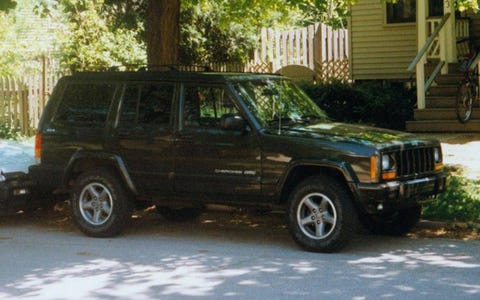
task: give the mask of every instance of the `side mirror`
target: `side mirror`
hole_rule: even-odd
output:
[[[244,119],[240,115],[234,114],[226,114],[221,117],[220,124],[221,128],[225,130],[232,131],[242,131],[242,132],[246,130],[246,123]]]

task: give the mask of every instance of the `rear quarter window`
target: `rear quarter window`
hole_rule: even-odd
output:
[[[109,110],[115,91],[116,85],[105,83],[68,83],[64,91],[63,96],[55,115],[54,120],[61,123],[85,123],[93,126],[103,124],[106,122]]]

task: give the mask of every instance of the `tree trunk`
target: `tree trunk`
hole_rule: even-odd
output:
[[[178,64],[179,50],[180,30],[179,26],[180,4],[180,0],[150,0],[148,5],[146,23],[147,60],[149,65],[153,65]]]

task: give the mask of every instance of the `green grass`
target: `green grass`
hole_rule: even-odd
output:
[[[446,168],[446,170],[450,175],[447,180],[447,188],[445,192],[438,196],[437,200],[424,206],[423,211],[423,217],[428,219],[435,220],[451,221],[474,222],[480,221],[480,181],[466,178],[462,174],[462,170],[453,168]]]

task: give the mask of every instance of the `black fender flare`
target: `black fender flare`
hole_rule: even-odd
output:
[[[67,186],[75,167],[76,163],[81,160],[88,159],[93,159],[105,161],[111,166],[115,168],[121,178],[125,183],[130,191],[137,196],[137,190],[129,174],[126,166],[121,157],[113,153],[104,152],[96,151],[89,151],[81,150],[75,152],[71,157],[65,169],[62,182],[63,182],[64,186]]]
[[[332,169],[338,171],[343,177],[355,200],[358,200],[357,194],[358,196],[357,188],[358,178],[355,172],[350,164],[344,161],[338,161],[330,159],[299,159],[291,162],[286,169],[284,176],[280,179],[278,188],[280,193],[284,188],[287,182],[294,170],[300,167],[308,167],[319,168]]]

